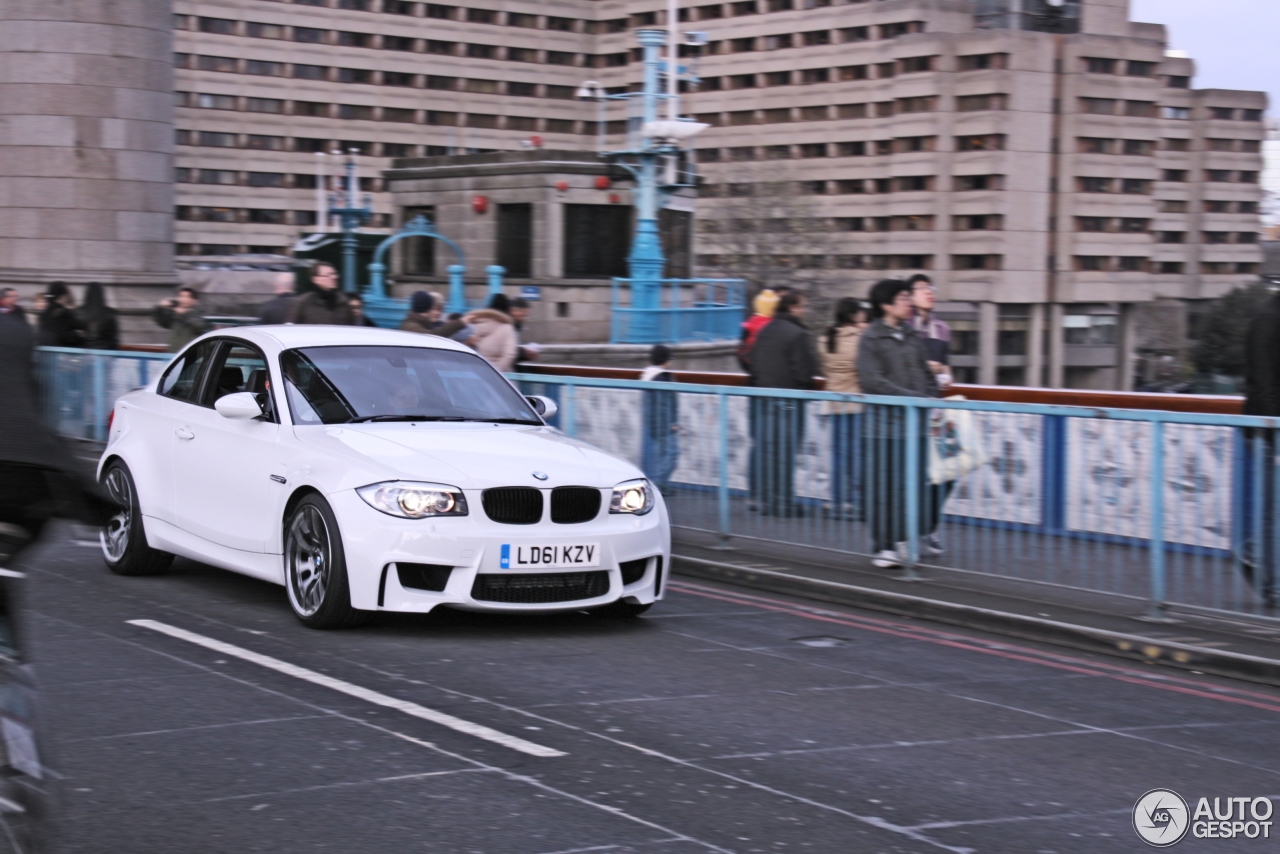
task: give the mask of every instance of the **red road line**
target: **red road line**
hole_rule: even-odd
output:
[[[864,630],[1029,663],[1080,674],[1108,678],[1117,681],[1272,711],[1280,713],[1280,701],[1268,695],[1231,688],[1216,692],[1186,686],[1197,685],[1194,681],[1162,676],[1156,681],[1140,671],[1036,650],[1009,643],[1002,644],[1004,648],[976,645],[969,639],[926,628],[914,627],[875,618],[837,616],[807,611],[778,600],[746,594],[729,593],[682,582],[671,582],[670,586],[688,594]]]

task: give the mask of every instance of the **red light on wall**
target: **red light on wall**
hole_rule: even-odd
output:
[[[484,214],[487,212],[489,201],[486,196],[475,196],[472,202],[473,211],[477,214]]]
[[[534,148],[542,148],[544,141],[543,137],[539,135],[533,135],[528,140],[530,145]]]
[[[569,183],[565,181],[561,181],[556,184],[556,189],[560,192],[566,192],[569,188]]]
[[[616,204],[620,202],[620,196],[617,194],[610,194],[608,199],[611,204]]]
[[[608,190],[611,186],[611,180],[606,176],[598,176],[595,180],[595,187],[599,190]]]

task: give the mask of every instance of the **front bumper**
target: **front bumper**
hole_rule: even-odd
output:
[[[644,605],[662,598],[670,565],[670,526],[662,500],[652,512],[641,517],[603,512],[593,521],[580,524],[556,524],[546,521],[533,525],[509,525],[492,522],[484,515],[480,493],[465,492],[472,515],[464,517],[415,520],[398,519],[376,511],[350,489],[327,496],[341,529],[353,607],[358,609],[426,613],[443,604],[469,610],[496,612],[546,612],[580,610],[621,600]],[[564,601],[494,601],[474,596],[478,574],[511,578],[536,572],[501,567],[502,546],[570,546],[584,543],[600,544],[598,567],[535,570],[539,575],[603,572],[608,576],[607,592],[587,598]],[[444,590],[436,591],[403,586],[396,568],[398,563],[451,567]],[[642,577],[624,584],[622,563],[648,559]]]

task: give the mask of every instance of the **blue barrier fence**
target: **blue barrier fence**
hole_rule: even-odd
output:
[[[678,541],[865,555],[900,546],[907,573],[919,564],[1142,599],[1157,608],[1164,605],[1271,616],[1266,600],[1280,546],[1280,525],[1274,524],[1280,479],[1274,448],[1280,419],[1052,405],[865,396],[526,374],[511,375],[528,394],[546,394],[560,404],[554,424],[566,433],[638,463],[666,491]],[[117,396],[152,379],[170,358],[167,354],[115,353],[45,348],[37,356],[48,421],[61,434],[86,439],[104,440],[107,415]]]

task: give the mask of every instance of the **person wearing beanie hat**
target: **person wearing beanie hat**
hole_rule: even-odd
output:
[[[474,332],[466,321],[460,318],[452,319],[443,323],[438,320],[440,306],[435,295],[425,291],[417,291],[410,297],[410,309],[399,328],[404,331],[435,335],[468,344],[472,342]]]
[[[646,474],[664,496],[670,496],[670,480],[679,460],[679,405],[677,392],[664,390],[647,390],[645,394],[644,406],[645,428],[642,467]],[[642,373],[640,379],[647,382],[675,382],[671,372],[672,350],[665,344],[655,344],[650,351],[650,364]]]
[[[434,299],[430,293],[425,291],[417,291],[412,295],[411,304],[411,311],[416,314],[429,314],[434,304]]]

